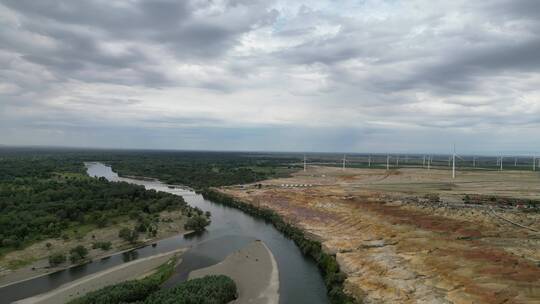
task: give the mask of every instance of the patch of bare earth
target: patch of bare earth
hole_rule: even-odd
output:
[[[227,187],[220,190],[246,202],[273,209],[321,241],[327,251],[336,253],[339,264],[348,275],[345,288],[356,297],[370,303],[540,303],[540,233],[513,225],[495,216],[492,210],[508,219],[535,230],[540,230],[540,214],[526,213],[513,207],[463,203],[464,195],[504,195],[508,197],[540,199],[540,177],[532,173],[514,172],[476,172],[459,174],[456,180],[449,179],[447,170],[430,170],[408,169],[395,171],[348,169],[344,172],[335,168],[316,167],[291,178],[265,181],[261,190],[254,187]],[[435,195],[441,200],[426,199]]]

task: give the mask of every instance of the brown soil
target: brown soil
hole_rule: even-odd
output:
[[[456,180],[450,179],[448,170],[434,170],[408,169],[387,171],[381,170],[348,169],[344,172],[337,168],[313,167],[306,172],[299,172],[291,178],[265,181],[261,190],[254,187],[226,187],[220,190],[246,202],[273,209],[321,241],[327,251],[335,253],[342,269],[348,274],[346,289],[357,298],[362,298],[368,303],[540,303],[540,233],[513,225],[494,216],[490,208],[507,219],[539,231],[540,227],[540,214],[536,212],[527,213],[517,207],[523,204],[532,204],[528,200],[540,199],[540,176],[531,172],[461,172]],[[470,198],[465,204],[465,194]],[[289,185],[308,185],[293,187]]]

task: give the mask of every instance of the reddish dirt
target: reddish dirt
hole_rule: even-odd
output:
[[[499,175],[492,186],[484,181],[492,176],[472,176],[462,184],[441,179],[418,184],[427,180],[423,174],[415,175],[410,172],[366,170],[350,170],[345,174],[331,168],[318,169],[286,179],[264,182],[262,189],[228,187],[221,190],[246,202],[273,209],[323,242],[324,249],[336,255],[340,266],[347,274],[346,288],[353,296],[370,303],[540,303],[540,234],[508,224],[493,216],[489,209],[463,205],[463,194],[478,191],[488,192],[490,186],[496,191],[504,191],[506,196],[512,196],[516,185],[504,185]],[[540,215],[501,209],[506,217],[536,229],[540,228]],[[441,194],[441,202],[431,202],[421,198]],[[291,188],[280,185],[287,184],[312,184],[316,186]],[[482,180],[481,185],[473,185],[474,179]]]

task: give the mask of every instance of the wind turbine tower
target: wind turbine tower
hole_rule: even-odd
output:
[[[387,172],[389,169],[389,165],[390,157],[391,156],[387,155],[387,159],[386,164],[387,170],[386,168]]]
[[[346,155],[344,154],[343,158],[342,162],[343,160],[342,167],[343,172],[345,170],[346,162]]]
[[[368,167],[371,167],[371,155],[369,155],[368,158]]]
[[[306,170],[306,166],[307,168],[306,163],[306,155],[304,154],[303,164],[304,168],[303,169],[305,173]]]
[[[533,156],[533,171],[536,171],[536,156]]]
[[[456,175],[456,157],[457,157],[463,160],[463,158],[456,154],[455,144],[454,147],[452,157],[452,178],[455,179]]]
[[[500,159],[500,171],[503,171],[503,156],[501,156]]]
[[[452,177],[454,180],[456,175],[455,172],[455,160],[456,156],[455,147],[454,145],[454,151],[452,157]]]

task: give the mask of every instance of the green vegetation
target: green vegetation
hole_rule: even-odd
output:
[[[142,300],[146,298],[152,293],[157,291],[162,283],[166,281],[170,277],[174,271],[177,260],[178,259],[174,258],[159,267],[154,274],[140,280],[133,280],[111,285],[95,291],[91,292],[80,298],[70,301],[69,304],[105,304],[126,303],[130,303]]]
[[[70,301],[69,304],[107,304],[136,303],[140,304],[169,303],[211,304],[228,303],[236,297],[236,286],[230,278],[223,276],[209,276],[199,279],[191,280],[180,284],[175,288],[159,291],[160,285],[168,279],[174,271],[176,263],[176,258],[173,259],[162,265],[158,269],[154,274],[140,280],[132,280],[109,286],[96,291],[91,292],[80,298]]]
[[[106,251],[110,250],[112,245],[110,241],[109,243],[108,241],[106,242],[95,242],[92,244],[92,248],[94,249],[98,249],[98,248],[104,251]]]
[[[236,286],[233,280],[223,275],[219,275],[217,276],[208,276],[201,278],[187,281],[174,288],[159,291],[149,296],[143,303],[146,304],[223,304],[228,303],[236,298]]]
[[[209,225],[210,221],[206,216],[200,215],[199,216],[198,214],[191,217],[189,217],[185,225],[184,224],[184,229],[188,230],[192,230],[198,232],[203,231],[207,225]]]
[[[287,156],[269,156],[261,154],[214,152],[142,152],[138,153],[124,154],[121,157],[109,156],[106,162],[112,165],[114,170],[123,176],[134,176],[153,177],[170,184],[179,184],[188,186],[198,189],[215,186],[220,186],[249,183],[276,177],[286,176],[293,171],[290,163],[298,160]]]
[[[78,263],[79,263],[85,260],[88,254],[88,249],[81,245],[78,245],[70,250],[70,261],[75,264]]]
[[[49,264],[51,267],[55,267],[65,262],[66,262],[66,258],[65,254],[61,253],[55,253],[48,257]]]
[[[139,224],[137,230],[146,232],[151,236],[155,236],[157,232],[158,213],[165,210],[176,210],[181,209],[183,214],[202,214],[201,210],[188,206],[182,197],[167,193],[144,189],[144,187],[123,182],[110,182],[103,178],[96,179],[84,175],[85,169],[82,160],[86,157],[93,159],[98,155],[62,153],[50,155],[42,151],[38,153],[9,153],[0,149],[0,254],[47,238],[82,239],[86,233],[98,227],[104,227],[116,219],[135,214]],[[72,259],[79,260],[75,254]]]
[[[131,229],[124,227],[119,232],[118,236],[128,242],[133,244],[134,243],[137,241],[139,235],[137,230],[135,229]]]
[[[251,215],[264,219],[272,224],[287,237],[293,240],[305,255],[311,257],[317,264],[321,272],[324,277],[328,295],[332,304],[343,304],[356,303],[353,298],[344,293],[343,286],[346,276],[340,269],[335,257],[324,252],[320,242],[312,240],[306,237],[302,230],[284,221],[281,216],[272,210],[258,207],[238,201],[226,195],[210,189],[206,189],[201,193],[205,198],[214,202],[239,209]]]

